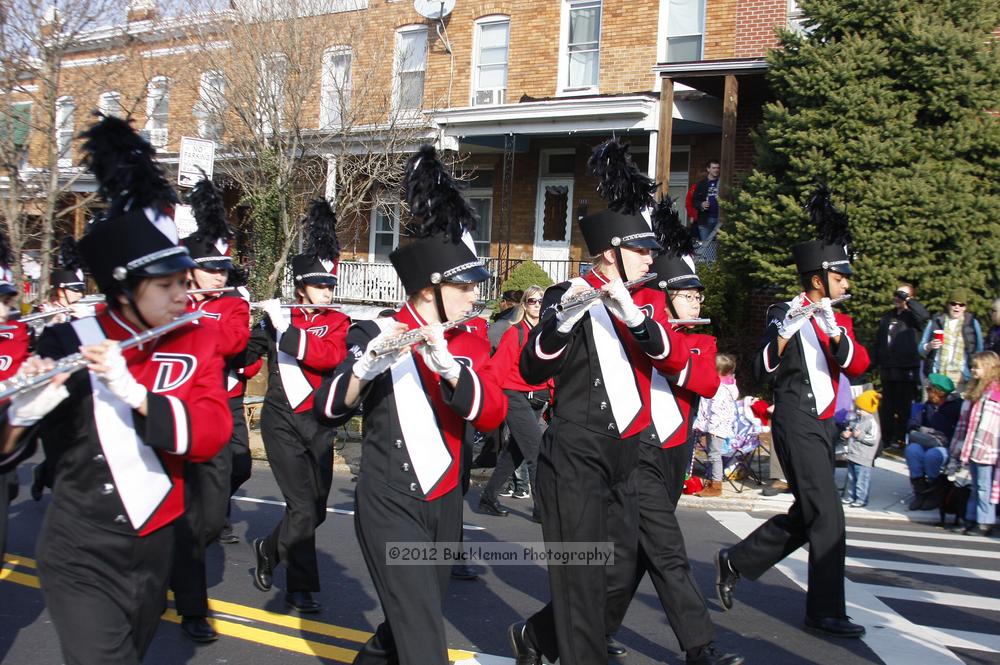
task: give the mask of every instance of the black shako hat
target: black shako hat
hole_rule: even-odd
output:
[[[10,267],[13,261],[13,256],[5,230],[0,229],[0,296],[9,296],[18,294],[18,289],[14,283],[14,279],[13,272]]]
[[[233,271],[234,267],[231,259],[229,241],[234,234],[228,224],[225,207],[219,192],[211,180],[203,178],[192,189],[188,197],[197,225],[197,230],[185,238],[181,242],[188,250],[191,257],[200,269]]]
[[[704,286],[698,277],[694,257],[694,241],[689,231],[683,227],[675,206],[675,201],[666,195],[657,205],[652,216],[653,225],[658,241],[662,245],[662,249],[653,261],[649,271],[658,274],[654,285],[661,290],[668,291],[687,289],[703,290]]]
[[[328,285],[332,287],[337,284],[340,252],[340,245],[335,233],[336,217],[328,201],[323,198],[318,198],[311,202],[305,222],[309,232],[309,240],[305,253],[292,257],[291,264],[295,285]]]
[[[106,293],[118,290],[127,292],[126,279],[137,277],[148,277],[174,273],[196,267],[186,248],[178,244],[177,228],[168,212],[177,201],[176,196],[153,157],[155,152],[151,145],[136,132],[127,121],[116,117],[99,115],[99,120],[81,135],[85,140],[86,165],[98,181],[100,194],[108,203],[108,209],[92,222],[78,244],[80,253],[100,289]]]
[[[389,257],[408,295],[412,295],[421,289],[430,286],[437,288],[443,283],[465,284],[481,282],[489,278],[490,274],[482,260],[476,255],[469,231],[474,229],[477,221],[475,213],[461,193],[460,184],[452,177],[438,157],[433,146],[425,145],[408,161],[404,182],[406,199],[413,217],[421,219],[421,224],[417,231],[418,239],[394,250]],[[441,320],[447,320],[440,301],[438,307]]]
[[[50,274],[50,283],[53,288],[61,288],[83,293],[86,289],[84,275],[76,241],[73,236],[65,236],[60,243],[59,264]]]
[[[830,198],[830,193],[825,184],[820,183],[805,206],[811,221],[820,238],[800,243],[792,247],[793,260],[800,275],[818,271],[830,271],[849,276],[853,274],[850,263],[851,257],[849,246],[851,241],[846,215],[834,206]]]

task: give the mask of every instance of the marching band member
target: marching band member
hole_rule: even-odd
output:
[[[316,613],[323,607],[311,594],[320,590],[315,543],[315,531],[326,518],[326,504],[332,481],[333,432],[319,423],[312,413],[313,393],[320,384],[323,374],[337,367],[346,357],[345,337],[350,323],[347,316],[328,308],[282,308],[277,298],[262,303],[266,317],[252,334],[246,357],[241,362],[249,363],[266,354],[268,359],[268,387],[261,415],[261,434],[271,468],[286,503],[284,516],[268,537],[256,539],[253,544],[256,560],[254,579],[256,586],[265,592],[271,588],[274,567],[283,561],[286,565],[286,605],[300,613]],[[298,303],[306,305],[326,305],[331,304],[340,250],[335,233],[336,220],[328,203],[320,198],[312,203],[308,215],[310,240],[308,252],[292,257],[292,269]]]
[[[226,509],[226,520],[218,536],[219,543],[234,544],[241,542],[233,531],[231,523],[232,498],[240,487],[252,476],[252,460],[249,442],[249,430],[244,407],[244,399],[248,381],[258,374],[263,364],[263,359],[258,359],[245,367],[231,368],[227,371],[227,388],[233,386],[228,393],[234,424],[233,435],[229,444],[232,457],[229,490],[229,498]],[[231,377],[235,377],[236,384],[234,387]]]
[[[38,311],[46,312],[71,308],[73,312],[56,314],[46,320],[47,325],[59,323],[96,314],[93,306],[78,303],[84,296],[86,285],[75,238],[66,235],[60,243],[60,265],[51,272],[49,299],[39,304]]]
[[[219,534],[226,523],[230,493],[234,440],[246,438],[242,399],[233,371],[228,365],[233,358],[245,350],[250,336],[249,302],[239,292],[190,293],[188,307],[207,313],[201,323],[216,334],[220,354],[227,365],[219,378],[225,381],[233,427],[230,443],[208,462],[188,465],[186,475],[188,505],[184,517],[175,522],[175,551],[170,585],[174,594],[176,611],[181,617],[181,631],[194,642],[211,642],[219,636],[206,620],[208,608],[205,549]],[[221,197],[211,180],[202,179],[191,190],[189,197],[198,230],[182,240],[196,266],[190,270],[189,277],[193,290],[221,289],[226,287],[230,272],[234,267],[229,255],[229,240],[232,236]]]
[[[65,663],[73,664],[139,663],[151,641],[165,606],[174,534],[171,523],[183,514],[185,502],[184,461],[203,462],[213,458],[230,436],[231,421],[219,375],[223,369],[214,334],[199,326],[185,325],[123,352],[117,343],[169,323],[186,311],[186,272],[195,265],[177,241],[176,228],[164,211],[177,199],[153,159],[154,149],[121,118],[103,117],[83,135],[90,168],[110,206],[80,242],[80,251],[109,306],[101,314],[47,328],[37,343],[40,358],[56,360],[79,351],[87,361],[87,369],[14,397],[7,412],[1,456],[11,464],[31,453],[36,441],[31,428],[40,422],[46,425],[43,443],[57,480],[37,545],[38,570],[47,609],[58,634]],[[53,364],[33,359],[34,369]]]
[[[624,485],[636,463],[638,440],[647,433],[651,421],[650,384],[654,367],[669,375],[681,372],[690,357],[682,337],[667,327],[663,292],[644,288],[632,293],[622,283],[646,275],[652,262],[651,251],[661,248],[642,210],[653,204],[654,183],[640,173],[627,154],[627,146],[613,139],[596,148],[589,164],[601,179],[599,190],[613,208],[581,218],[580,226],[590,254],[595,257],[593,270],[584,277],[552,286],[545,293],[542,321],[533,329],[520,359],[520,371],[526,382],[537,385],[554,378],[554,405],[538,460],[537,490],[545,542],[615,542],[615,566],[631,566],[627,552],[635,552],[636,524]],[[512,624],[508,632],[519,665],[538,663],[542,655],[576,665],[606,664],[609,646],[605,632],[607,576],[605,568],[549,565],[552,602],[525,622]],[[600,289],[601,297],[584,306],[558,308],[584,289]],[[615,181],[620,173],[628,173],[629,182]]]
[[[608,634],[614,634],[620,625],[643,576],[649,573],[669,623],[686,655],[687,665],[739,665],[744,659],[738,655],[718,653],[713,645],[714,631],[705,601],[693,577],[676,511],[691,456],[691,433],[700,397],[712,398],[721,380],[715,370],[716,340],[713,336],[686,332],[685,337],[690,356],[680,373],[665,375],[654,371],[651,391],[651,408],[655,414],[650,432],[656,436],[640,438],[637,464],[629,481],[631,495],[634,491],[639,529],[637,557],[628,557],[636,563],[630,575],[624,567],[615,566],[611,577],[608,604]],[[668,196],[658,205],[653,221],[663,248],[650,269],[658,275],[652,287],[665,291],[668,313],[675,319],[696,319],[700,315],[704,286],[698,277],[693,256],[693,238],[681,223]]]
[[[772,305],[768,310],[768,324],[759,350],[752,359],[757,381],[774,380],[774,412],[772,418],[773,444],[795,500],[788,512],[771,518],[738,544],[717,552],[717,590],[724,609],[732,608],[734,587],[741,576],[754,580],[799,547],[809,542],[809,566],[805,626],[833,636],[856,638],[865,635],[865,628],[846,617],[844,582],[845,554],[845,520],[834,475],[834,453],[837,429],[833,419],[841,374],[854,378],[864,372],[869,362],[868,351],[855,340],[851,316],[834,312],[829,300],[845,295],[852,272],[848,252],[849,234],[845,215],[832,207],[826,188],[821,186],[809,202],[811,217],[818,227],[822,239],[799,243],[791,248],[803,291],[789,302]]]
[[[460,453],[467,422],[483,432],[497,428],[506,414],[507,402],[499,386],[502,373],[491,361],[488,339],[461,326],[445,330],[443,325],[469,312],[477,298],[478,284],[490,276],[471,248],[471,237],[465,231],[476,219],[431,147],[426,146],[407,164],[406,193],[413,215],[423,219],[422,238],[394,250],[390,257],[409,299],[396,317],[357,322],[348,333],[348,358],[316,393],[315,412],[334,425],[346,422],[361,406],[364,419],[363,457],[356,490],[355,529],[386,618],[356,657],[354,664],[445,665],[448,661],[442,606],[451,569],[447,564],[413,566],[387,560],[387,544],[394,542],[453,543],[460,540],[463,504],[460,477]],[[408,348],[376,355],[381,345],[403,331],[420,329],[421,342],[412,353]]]

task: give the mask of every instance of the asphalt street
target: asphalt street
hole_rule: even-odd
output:
[[[865,641],[824,639],[803,630],[805,552],[797,553],[755,582],[742,581],[737,590],[737,606],[724,614],[714,596],[713,554],[749,531],[766,515],[732,511],[680,510],[680,518],[694,572],[711,610],[720,647],[744,653],[748,662],[775,665],[807,663],[923,665],[941,663],[1000,663],[1000,539],[966,537],[929,526],[896,521],[848,519],[848,613],[869,628]],[[155,665],[238,663],[248,665],[283,663],[349,662],[383,615],[355,539],[353,527],[353,483],[348,475],[335,475],[328,517],[317,536],[323,589],[317,597],[326,605],[321,613],[302,618],[287,614],[283,602],[283,572],[279,567],[272,592],[259,592],[251,582],[252,552],[248,542],[269,532],[281,514],[281,495],[266,465],[258,463],[233,508],[234,527],[244,541],[236,545],[213,545],[207,555],[215,626],[223,636],[212,645],[196,646],[181,635],[174,612],[168,609],[145,663]],[[479,580],[451,582],[445,610],[452,659],[460,663],[491,665],[511,663],[505,627],[539,609],[548,597],[547,573],[541,564],[529,565],[481,567]],[[56,665],[62,662],[58,642],[46,612],[34,562],[35,538],[49,498],[36,503],[27,494],[32,464],[20,468],[21,495],[12,507],[5,566],[0,573],[0,661],[16,665]],[[648,577],[642,584],[617,639],[630,649],[627,657],[609,661],[629,665],[684,662]],[[503,519],[474,513],[478,492],[474,487],[467,499],[465,540],[472,543],[541,541],[540,527],[526,519],[531,501],[506,499],[511,515]]]

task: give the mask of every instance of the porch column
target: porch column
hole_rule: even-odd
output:
[[[738,96],[738,81],[736,75],[725,75],[725,82],[723,100],[723,114],[721,159],[720,163],[721,171],[721,181],[719,185],[719,197],[726,201],[734,181],[735,151],[735,141],[737,118]]]
[[[655,162],[655,173],[660,180],[658,192],[661,196],[668,193],[672,142],[672,130],[674,91],[674,83],[672,79],[664,77],[661,81],[660,102],[660,110],[656,145]],[[653,158],[653,147],[651,143],[651,161]]]

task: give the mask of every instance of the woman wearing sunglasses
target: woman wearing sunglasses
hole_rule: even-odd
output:
[[[542,437],[542,425],[541,416],[549,402],[550,392],[548,384],[533,385],[526,382],[519,370],[518,359],[531,331],[539,320],[544,289],[536,284],[526,289],[512,319],[511,326],[503,336],[494,355],[502,366],[509,364],[511,370],[501,386],[508,398],[508,411],[506,423],[510,433],[509,443],[500,451],[494,471],[482,493],[479,504],[479,513],[505,517],[510,512],[499,503],[498,492],[514,471],[524,461],[527,465],[530,486],[534,488],[537,459]],[[531,519],[536,522],[540,522],[539,510],[534,506]]]
[[[945,311],[932,317],[923,332],[922,338],[918,348],[924,360],[923,372],[925,376],[935,373],[946,375],[952,380],[959,392],[970,377],[970,361],[972,356],[984,349],[983,335],[980,324],[968,310],[967,304],[971,293],[966,288],[960,287],[952,290],[946,303]]]

